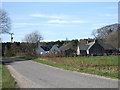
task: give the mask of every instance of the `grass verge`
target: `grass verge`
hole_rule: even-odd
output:
[[[2,65],[0,63],[0,90],[2,89]]]
[[[107,77],[114,78],[119,78],[118,72],[105,72],[97,70],[87,68],[79,67],[71,65],[64,64],[60,64],[48,61],[37,59],[36,59],[29,57],[18,57],[20,58],[28,60],[32,60],[36,62],[49,65],[55,67],[64,69],[74,71],[87,73],[92,74],[94,74]]]
[[[3,65],[0,65],[0,72],[1,70],[0,76],[2,79],[1,78],[2,82],[2,85],[1,85],[3,89],[7,88],[11,89],[9,88],[18,88],[17,84],[15,80],[11,75],[8,69],[6,69],[8,68]]]

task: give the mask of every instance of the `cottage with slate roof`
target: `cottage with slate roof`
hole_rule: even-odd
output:
[[[60,52],[60,49],[56,46],[58,45],[50,45],[42,46],[40,44],[36,50],[37,54],[46,54],[53,53]]]
[[[100,44],[104,49],[104,53],[106,54],[117,53],[117,49],[115,48],[110,44],[104,43],[100,43]]]
[[[63,56],[75,56],[76,54],[76,46],[78,46],[73,44],[75,43],[70,42],[68,43],[66,43],[60,47],[61,53],[62,51]]]
[[[103,43],[100,43],[96,40],[93,41],[95,42],[91,42],[85,45],[78,45],[77,48],[77,55],[84,55],[82,56],[87,55],[93,55],[91,56],[96,55],[103,55],[108,53],[112,53],[116,50],[112,45]]]

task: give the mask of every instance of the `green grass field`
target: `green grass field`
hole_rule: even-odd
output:
[[[23,57],[21,58],[30,59],[37,62],[49,65],[56,67],[65,69],[79,72],[83,72],[88,73],[95,74],[107,77],[116,78],[118,78],[118,56],[91,56],[89,57],[85,56],[82,56],[78,57],[62,57],[46,58],[48,57],[44,58],[41,58],[35,59],[28,57]]]
[[[4,65],[0,65],[0,88],[10,88],[8,89],[13,88],[17,88],[18,86],[16,84],[15,80],[11,75],[9,71]]]

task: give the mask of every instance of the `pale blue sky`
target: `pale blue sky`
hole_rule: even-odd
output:
[[[71,40],[72,39],[76,39],[91,38],[93,37],[91,34],[93,30],[97,29],[106,25],[113,24],[118,22],[118,3],[116,2],[55,2],[15,2],[5,2],[2,4],[3,9],[8,12],[8,13],[12,20],[12,27],[11,32],[15,33],[14,34],[14,41],[21,41],[23,40],[25,35],[32,32],[37,30],[38,31],[40,32],[44,39],[44,41],[59,40],[64,40],[67,38],[66,37]],[[3,37],[3,41],[10,41],[10,35],[4,34],[6,35],[2,35]]]

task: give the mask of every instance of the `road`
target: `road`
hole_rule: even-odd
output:
[[[70,71],[57,68],[42,64],[37,63],[30,60],[26,60],[18,59],[16,57],[15,61],[9,62],[8,63],[6,66],[7,66],[12,74],[16,79],[19,85],[24,88],[31,87],[31,88],[35,87],[40,88],[118,88],[118,80],[102,77],[95,75],[88,74],[77,72]],[[10,59],[6,59],[6,61],[10,61]]]

